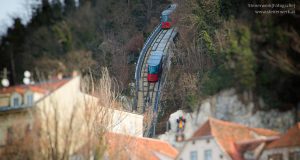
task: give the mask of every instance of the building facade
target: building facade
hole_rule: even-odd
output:
[[[71,138],[76,141],[68,148],[68,152],[71,152],[85,143],[83,139],[89,136],[89,131],[95,128],[104,128],[108,131],[138,136],[142,136],[143,130],[143,116],[116,109],[114,106],[121,105],[114,101],[112,105],[105,97],[94,96],[83,93],[80,89],[80,76],[76,76],[71,78],[59,79],[31,85],[22,85],[5,88],[0,89],[0,154],[6,153],[8,148],[19,141],[29,139],[26,135],[34,130],[39,129],[36,133],[38,138],[47,137],[47,141],[42,145],[47,145],[53,147],[53,142],[57,142],[55,147],[59,150],[63,150],[63,146],[69,145],[68,142]],[[32,142],[26,142],[25,146],[33,143]]]
[[[176,159],[179,160],[244,160],[244,153],[249,150],[253,150],[252,146],[256,147],[259,145],[253,145],[253,143],[248,144],[249,141],[266,140],[269,138],[275,138],[280,134],[271,130],[256,128],[252,128],[244,126],[239,124],[218,120],[213,118],[209,118],[193,135],[190,139],[186,140],[184,146],[178,155]],[[255,159],[256,154],[250,155],[248,159]],[[260,144],[259,142],[254,144]]]

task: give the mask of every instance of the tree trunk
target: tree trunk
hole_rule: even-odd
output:
[[[11,66],[12,80],[12,84],[15,84],[16,82],[16,74],[15,63],[14,54],[12,50],[10,48],[10,60]]]

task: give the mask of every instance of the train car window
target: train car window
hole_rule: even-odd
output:
[[[157,66],[149,66],[148,69],[149,74],[156,74],[158,71]]]
[[[168,16],[166,15],[162,15],[161,18],[162,23],[163,22],[167,22],[168,20]]]

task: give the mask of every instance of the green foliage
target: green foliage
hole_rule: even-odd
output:
[[[185,100],[187,103],[187,105],[190,109],[195,110],[198,106],[197,107],[198,101],[198,95],[194,93],[190,93],[186,95]]]
[[[210,43],[208,34],[212,39],[212,43],[215,48],[216,53],[213,57],[215,63],[214,67],[210,68],[200,79],[201,83],[200,89],[204,95],[212,95],[223,89],[230,87],[234,87],[241,90],[251,90],[259,96],[263,98],[266,104],[274,108],[287,108],[292,104],[296,105],[299,101],[299,96],[295,95],[300,95],[298,81],[300,80],[299,75],[299,69],[296,64],[299,63],[299,56],[300,50],[295,46],[299,41],[299,30],[292,21],[297,21],[295,17],[287,16],[286,18],[273,16],[266,17],[262,16],[258,17],[251,14],[247,8],[247,3],[241,1],[233,0],[226,1],[220,0],[221,7],[219,12],[224,25],[221,28],[215,27],[219,34],[217,38],[207,30],[207,35],[205,30],[198,30],[209,52]],[[200,20],[205,20],[209,15],[202,14]],[[210,17],[211,21],[215,20]],[[205,21],[205,25],[209,24]],[[223,48],[218,48],[220,46]]]
[[[227,59],[226,65],[233,70],[233,74],[238,84],[236,87],[240,87],[242,89],[252,89],[255,85],[255,57],[250,47],[251,38],[250,35],[250,31],[248,27],[242,25],[236,29],[236,31],[229,33],[229,39],[230,43],[229,46],[225,52]]]
[[[200,39],[201,37],[201,32],[204,31],[208,33],[209,35],[213,35],[216,28],[218,28],[220,23],[220,16],[219,10],[220,12],[220,6],[219,2],[215,0],[210,1],[206,1],[202,0],[201,1],[197,1],[197,6],[193,6],[196,8],[191,12],[195,15],[194,23],[196,23],[197,29],[199,33]]]
[[[210,55],[213,55],[215,51],[214,48],[213,42],[211,37],[210,36],[206,31],[202,31],[201,34],[201,36],[204,42],[205,46],[208,51]]]
[[[232,87],[234,84],[233,72],[225,67],[224,65],[220,65],[214,69],[212,69],[205,73],[201,79],[201,87],[200,89],[202,94],[207,95],[212,95],[224,89],[226,89]]]
[[[65,6],[65,13],[71,13],[72,12],[76,9],[75,0],[64,0]]]
[[[219,0],[220,6],[220,15],[226,19],[231,18],[229,17],[239,15],[241,9],[243,5],[244,5],[246,4],[239,0]]]
[[[251,40],[250,31],[248,27],[241,25],[238,27],[227,31],[228,39],[228,46],[226,46],[224,51],[212,57],[219,63],[216,63],[214,68],[212,68],[205,73],[201,81],[203,86],[201,90],[204,95],[212,95],[222,90],[227,88],[234,87],[238,88],[242,90],[247,90],[255,88],[255,57],[251,50],[250,45]],[[213,43],[209,39],[207,34],[202,34],[205,44]]]
[[[57,37],[58,42],[61,44],[64,52],[68,52],[72,50],[73,48],[72,44],[73,45],[74,44],[71,31],[70,28],[67,23],[63,21],[64,22],[61,22],[53,26],[53,29],[54,33]]]
[[[276,87],[273,86],[273,83],[277,81],[277,80],[283,75],[278,72],[273,72],[270,67],[265,67],[269,69],[269,71],[258,72],[257,77],[257,81],[256,92],[264,99],[265,103],[274,108],[278,108],[281,104],[278,100],[278,94],[277,96],[275,91],[274,93]]]

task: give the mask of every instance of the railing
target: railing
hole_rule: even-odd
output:
[[[142,69],[143,63],[144,60],[147,52],[150,46],[153,42],[157,35],[161,30],[161,24],[160,24],[156,26],[156,27],[147,39],[146,42],[143,47],[140,53],[138,61],[136,66],[135,75],[135,83],[136,97],[135,95],[133,110],[137,111],[137,99],[139,87],[140,75]]]

